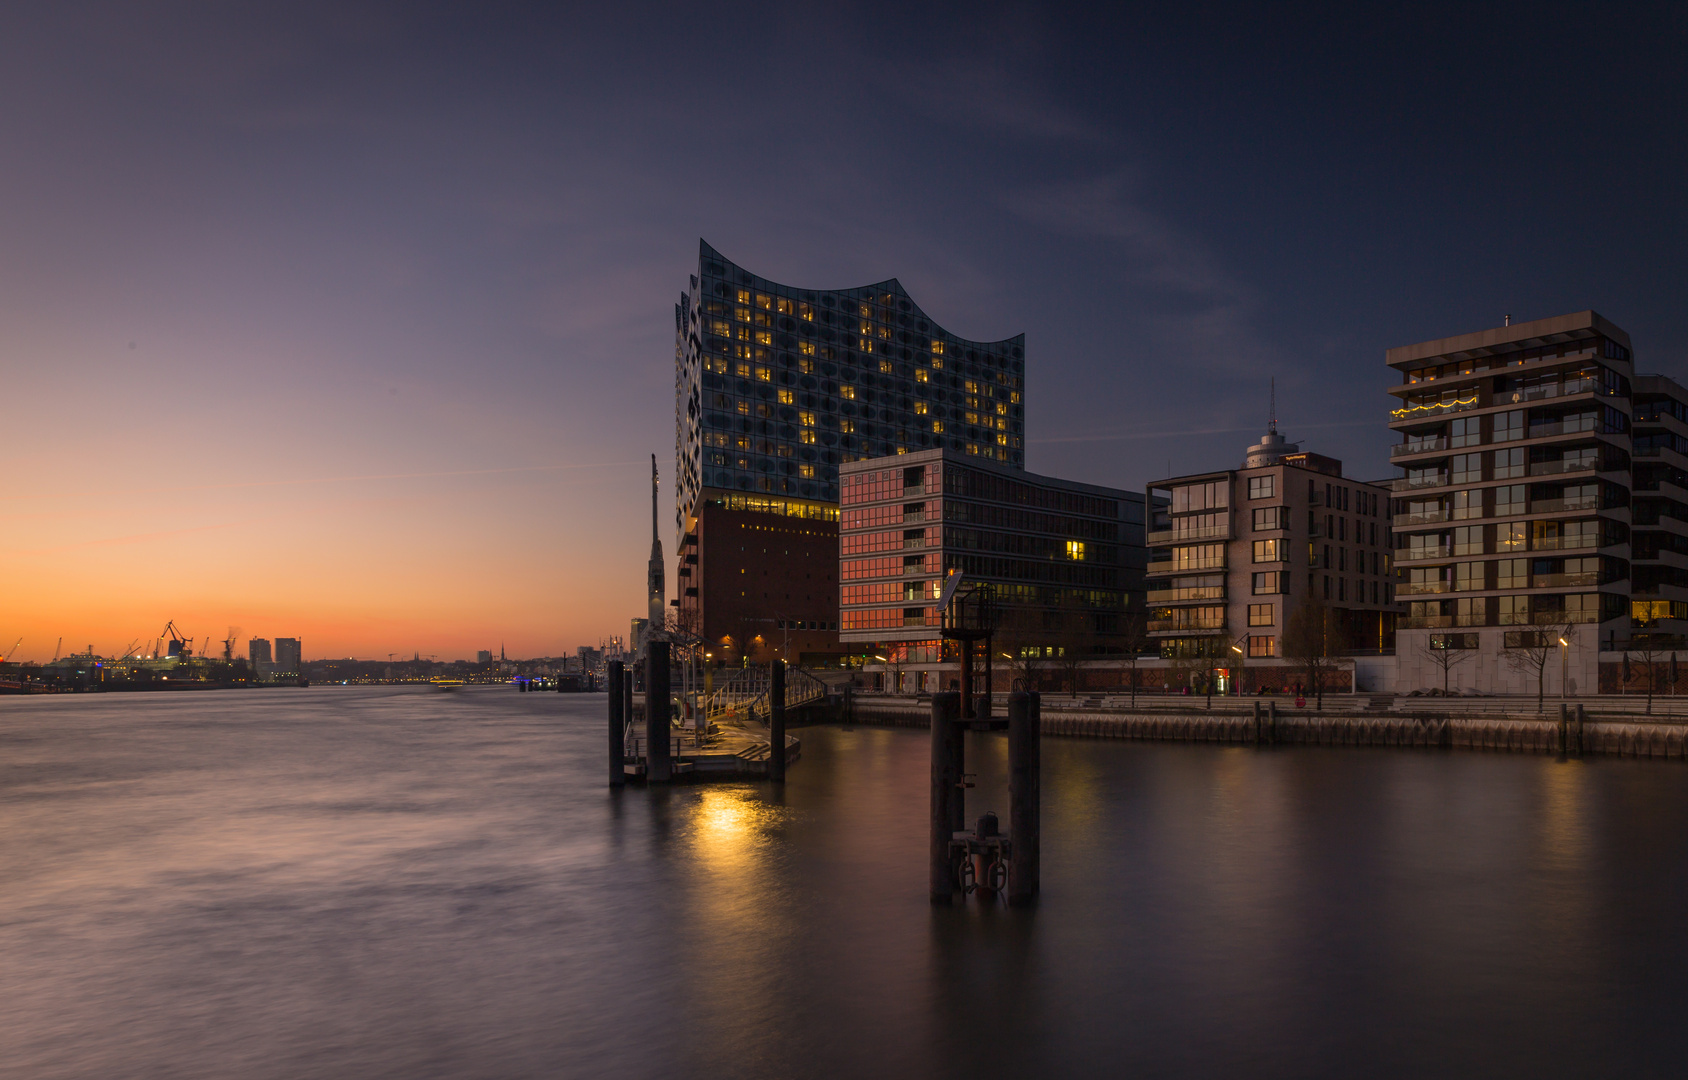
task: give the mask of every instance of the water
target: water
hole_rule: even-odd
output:
[[[1423,1076],[1681,1076],[1686,1051],[1688,774],[1681,763],[1372,750],[1267,750],[1060,739],[1045,741],[1044,900],[1038,911],[930,910],[925,898],[926,733],[865,727],[803,729],[804,755],[781,794],[761,784],[608,792],[602,783],[602,696],[315,687],[309,690],[0,699],[0,1075],[8,1077],[378,1077]],[[1002,737],[974,736],[972,809],[1006,809]]]

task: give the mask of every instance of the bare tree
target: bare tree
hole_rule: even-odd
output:
[[[1509,646],[1506,659],[1508,666],[1526,676],[1533,674],[1538,685],[1538,713],[1544,709],[1545,687],[1545,673],[1560,648],[1567,647],[1576,639],[1577,625],[1562,621],[1556,613],[1543,613],[1538,616],[1537,629],[1508,632],[1518,634],[1516,645]]]
[[[1650,715],[1660,675],[1661,668],[1666,668],[1670,657],[1683,646],[1680,639],[1651,634],[1631,638],[1626,651],[1626,675],[1628,658],[1633,655],[1643,664],[1646,675],[1647,696],[1646,713]]]
[[[1152,642],[1147,633],[1147,620],[1145,612],[1127,611],[1122,617],[1119,643],[1123,650],[1124,661],[1130,670],[1131,703],[1134,708],[1139,682],[1138,663],[1143,653],[1150,649]]]
[[[1029,692],[1039,690],[1044,673],[1049,663],[1050,635],[1044,628],[1041,612],[1035,609],[1013,607],[1004,611],[999,621],[995,637],[1002,656],[1008,662],[1013,679]]]
[[[1096,615],[1090,607],[1075,600],[1065,600],[1058,612],[1059,624],[1054,640],[1056,651],[1055,662],[1071,695],[1076,696],[1083,663],[1093,656],[1097,648]]]
[[[1336,667],[1332,659],[1343,647],[1336,614],[1315,592],[1309,589],[1309,594],[1287,621],[1284,638],[1284,655],[1301,667],[1305,677],[1304,686],[1315,694],[1318,709],[1322,710],[1323,691],[1330,674]]]
[[[1452,647],[1448,635],[1430,635],[1427,640],[1427,646],[1423,649],[1424,654],[1430,661],[1441,669],[1443,676],[1443,688],[1445,697],[1450,693],[1450,673],[1452,668],[1474,656],[1472,650]]]

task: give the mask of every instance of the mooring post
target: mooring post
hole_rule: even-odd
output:
[[[784,660],[774,660],[772,664],[769,695],[770,699],[769,723],[770,737],[770,755],[768,760],[767,773],[769,781],[784,782],[786,766],[785,665]]]
[[[1584,751],[1584,733],[1585,715],[1584,706],[1579,702],[1575,707],[1574,752],[1580,757]]]
[[[949,846],[955,831],[953,806],[960,801],[961,771],[953,755],[953,732],[959,727],[961,695],[954,692],[933,693],[931,704],[931,757],[929,839],[929,893],[932,904],[949,904],[957,887],[949,854]]]
[[[646,690],[647,780],[651,782],[670,782],[672,774],[671,752],[670,681],[670,644],[665,641],[655,640],[647,643],[645,680]]]
[[[1031,905],[1040,887],[1040,827],[1041,713],[1039,692],[1011,692],[1008,702],[1008,732],[1011,858],[1009,864],[1007,899],[1011,907]]]
[[[1276,700],[1268,702],[1268,743],[1272,745],[1276,745],[1277,733],[1277,717]]]
[[[962,706],[961,719],[971,719],[975,716],[974,703],[974,680],[973,641],[963,638],[960,643],[961,647],[960,670],[960,690],[962,697]]]
[[[608,733],[609,782],[612,787],[624,786],[625,782],[624,760],[625,756],[625,718],[623,714],[623,682],[622,673],[623,665],[621,661],[610,661],[608,665]]]
[[[1258,746],[1261,741],[1262,729],[1262,718],[1261,703],[1256,699],[1253,703],[1253,745]]]
[[[1559,717],[1557,729],[1558,754],[1562,757],[1567,754],[1568,743],[1569,705],[1562,702],[1559,706]]]

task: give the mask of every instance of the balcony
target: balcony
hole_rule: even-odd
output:
[[[1436,416],[1458,411],[1465,411],[1479,407],[1480,395],[1474,386],[1467,392],[1467,396],[1448,401],[1412,403],[1410,399],[1400,408],[1391,410],[1391,422],[1396,423],[1412,421],[1417,422]]]
[[[1596,431],[1596,424],[1593,417],[1589,416],[1585,419],[1577,419],[1569,421],[1557,421],[1531,424],[1527,430],[1527,437],[1533,439],[1570,434],[1592,433]]]
[[[1444,509],[1422,513],[1406,513],[1393,515],[1392,527],[1399,528],[1421,525],[1442,523],[1449,520],[1448,511]]]
[[[1588,549],[1599,547],[1598,536],[1580,536],[1537,537],[1531,545],[1532,550],[1538,551],[1557,550]]]
[[[1150,605],[1200,601],[1221,601],[1225,599],[1225,590],[1223,586],[1196,588],[1155,590],[1147,592],[1147,601]]]
[[[1159,530],[1148,533],[1146,542],[1150,546],[1165,546],[1177,543],[1211,540],[1229,540],[1231,531],[1229,524],[1217,526],[1209,526],[1200,528]]]
[[[1149,620],[1147,624],[1148,632],[1154,634],[1178,633],[1183,634],[1208,635],[1224,633],[1227,629],[1223,620],[1216,622],[1204,620],[1192,623],[1173,619],[1162,619],[1160,620]]]
[[[1403,477],[1395,479],[1392,486],[1394,491],[1401,491],[1443,486],[1448,483],[1448,474],[1440,473],[1432,476],[1418,477]]]
[[[1451,582],[1444,580],[1438,581],[1414,582],[1401,582],[1396,585],[1395,590],[1396,594],[1401,596],[1410,595],[1440,594],[1450,592],[1452,586]]]
[[[1401,629],[1449,628],[1454,624],[1454,616],[1438,615],[1436,616],[1407,616],[1399,619],[1397,625]]]
[[[1443,559],[1451,556],[1451,549],[1447,544],[1428,547],[1398,549],[1395,553],[1396,561],[1416,561],[1434,559]]]
[[[1566,499],[1535,500],[1529,503],[1528,514],[1557,513],[1597,510],[1601,509],[1599,496]]]
[[[1316,553],[1309,553],[1309,568],[1313,570],[1323,569],[1329,569],[1325,566],[1320,554]]]
[[[1409,440],[1391,448],[1390,455],[1392,457],[1448,450],[1448,439],[1443,436],[1428,439]]]
[[[926,542],[924,538],[909,538],[905,537],[902,545],[904,549],[916,549],[926,547]]]
[[[1156,577],[1179,573],[1196,573],[1224,571],[1227,567],[1223,559],[1213,563],[1193,564],[1179,564],[1175,559],[1149,563],[1146,572],[1147,576]]]
[[[1596,471],[1597,467],[1597,462],[1590,460],[1563,460],[1559,461],[1550,461],[1532,462],[1529,466],[1529,476],[1537,476],[1556,475],[1568,473]]]
[[[1582,573],[1567,573],[1536,575],[1532,576],[1530,588],[1557,588],[1577,586],[1597,586],[1601,583],[1599,572],[1584,572]]]
[[[1532,612],[1532,623],[1537,626],[1548,627],[1558,624],[1594,623],[1598,621],[1597,613],[1593,611],[1559,611],[1549,610]]]

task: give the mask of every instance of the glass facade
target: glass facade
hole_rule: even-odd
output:
[[[677,523],[682,536],[706,491],[838,503],[838,467],[845,462],[940,448],[1021,469],[1024,464],[1024,335],[996,342],[970,341],[946,332],[921,311],[895,279],[857,288],[831,291],[798,289],[754,276],[701,242],[699,268],[676,307]]]

